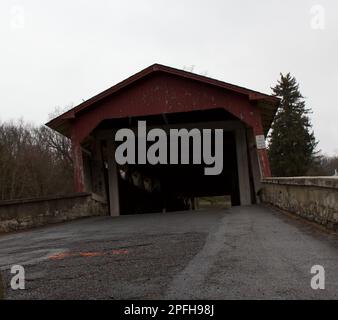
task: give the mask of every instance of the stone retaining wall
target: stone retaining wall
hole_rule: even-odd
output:
[[[63,196],[29,199],[6,201],[0,202],[0,233],[26,229],[75,219],[84,217],[93,216],[108,215],[108,210],[107,205],[104,200],[95,194],[87,193],[80,193],[71,195]]]
[[[263,186],[261,197],[263,202],[271,204],[279,208],[298,215],[321,224],[331,229],[338,229],[338,177],[291,177],[289,178],[267,178],[262,180]]]

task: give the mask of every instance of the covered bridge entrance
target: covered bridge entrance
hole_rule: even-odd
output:
[[[270,169],[264,141],[280,102],[277,98],[254,91],[177,69],[156,64],[149,67],[52,120],[46,125],[71,139],[73,156],[75,190],[79,192],[90,191],[108,201],[111,215],[185,209],[190,206],[196,196],[231,195],[232,205],[246,205],[256,202],[261,178],[270,176]],[[148,128],[160,128],[167,130],[174,128],[198,128],[223,129],[223,170],[221,174],[213,176],[207,176],[203,174],[204,167],[200,165],[154,165],[144,164],[119,166],[116,162],[114,154],[117,146],[113,138],[119,128],[130,128],[136,131],[138,121],[146,121]]]

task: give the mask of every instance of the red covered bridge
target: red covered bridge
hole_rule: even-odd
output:
[[[270,176],[270,168],[264,141],[278,107],[280,100],[275,97],[199,75],[157,64],[149,67],[101,93],[47,123],[48,126],[71,139],[73,152],[75,190],[79,192],[88,191],[96,193],[108,201],[111,215],[127,213],[159,211],[164,206],[169,210],[174,209],[178,198],[219,195],[230,195],[234,205],[246,205],[256,202],[261,178]],[[121,168],[115,163],[113,133],[120,128],[135,128],[138,120],[147,120],[147,125],[164,128],[222,128],[224,132],[224,170],[220,176],[203,176],[202,166],[188,165],[137,165],[132,168]],[[136,180],[145,177],[152,181],[161,181],[162,188],[159,194],[147,192],[128,182],[125,175],[128,171]]]

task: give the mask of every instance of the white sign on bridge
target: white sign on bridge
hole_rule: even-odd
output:
[[[265,139],[264,135],[257,135],[256,137],[256,141],[257,149],[264,149],[266,148]]]

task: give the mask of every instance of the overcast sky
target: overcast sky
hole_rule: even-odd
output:
[[[229,0],[136,0],[132,1],[84,0],[60,0],[56,1],[36,0],[0,0],[0,121],[21,118],[36,124],[45,123],[53,109],[76,105],[140,70],[154,63],[160,63],[178,68],[193,68],[194,72],[267,93],[271,93],[270,87],[275,84],[280,72],[291,72],[299,82],[301,91],[306,98],[308,107],[313,109],[312,120],[316,136],[320,141],[319,148],[329,154],[338,153],[338,105],[336,97],[338,90],[338,1],[332,0],[311,1],[301,0],[259,0],[253,1]]]

